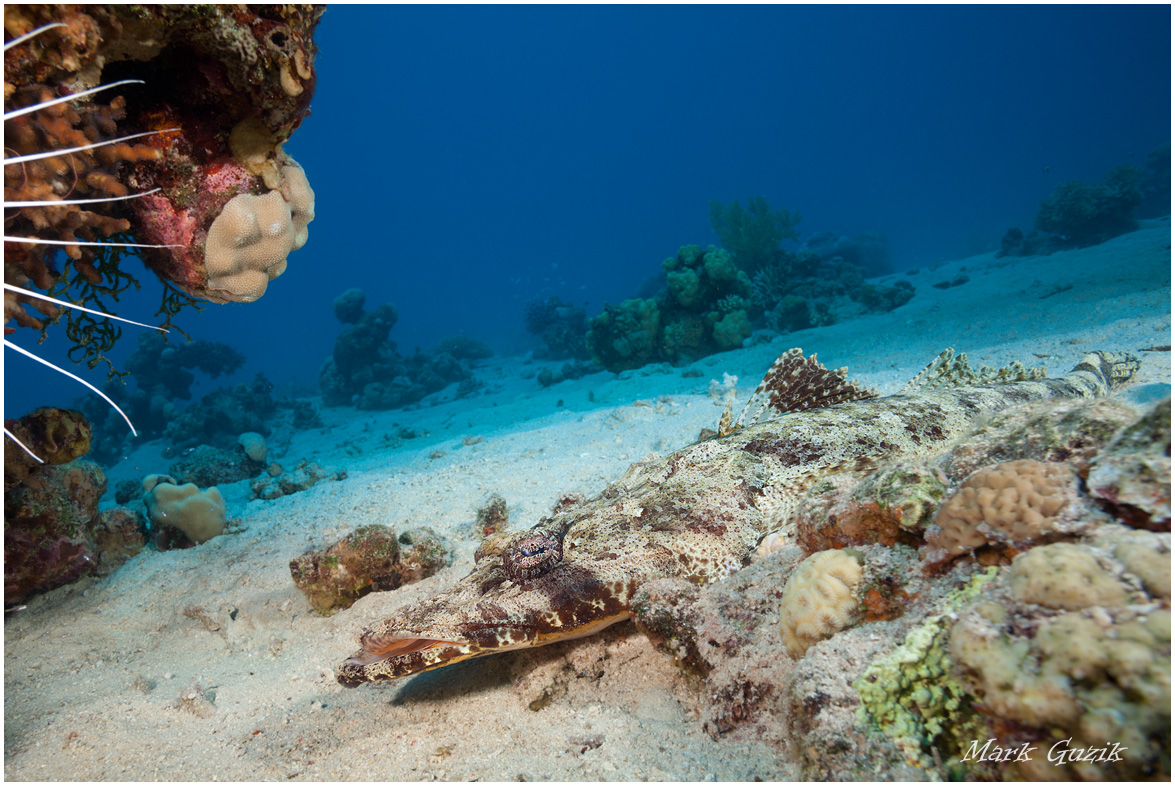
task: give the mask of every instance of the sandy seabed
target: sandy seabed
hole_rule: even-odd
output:
[[[37,597],[4,621],[4,774],[7,780],[721,780],[788,780],[800,776],[788,750],[787,713],[780,706],[725,734],[710,736],[701,720],[710,697],[628,622],[591,638],[474,660],[394,683],[345,690],[334,681],[333,668],[357,649],[357,632],[405,604],[424,600],[468,573],[477,543],[470,526],[479,505],[494,491],[507,499],[513,528],[528,529],[565,493],[595,494],[637,459],[686,446],[721,415],[710,381],[737,375],[740,400],[748,396],[776,355],[795,345],[885,394],[894,392],[947,345],[968,353],[973,364],[1001,365],[1019,359],[1061,375],[1092,349],[1135,352],[1144,364],[1133,385],[1117,395],[1140,409],[1170,394],[1170,224],[1164,219],[1097,247],[1043,257],[995,259],[990,253],[901,276],[916,286],[916,298],[896,311],[791,334],[675,369],[660,365],[618,375],[603,372],[543,389],[533,378],[542,365],[519,358],[492,359],[475,371],[487,389],[473,398],[407,411],[322,410],[326,426],[270,448],[287,468],[303,458],[347,471],[346,479],[273,501],[252,501],[247,481],[222,487],[238,531],[189,550],[143,552],[105,579],[88,579]],[[431,577],[391,592],[373,594],[329,618],[314,613],[290,579],[289,560],[366,524],[431,527],[445,537],[455,552],[453,564]],[[119,481],[166,470],[169,463],[152,442],[110,471],[106,508]],[[765,625],[764,656],[787,662],[773,625]],[[931,285],[962,273],[971,280],[943,291]],[[403,442],[393,437],[402,426],[428,435]]]

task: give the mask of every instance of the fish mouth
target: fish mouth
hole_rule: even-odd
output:
[[[386,634],[364,637],[362,642],[363,648],[341,664],[337,670],[336,677],[339,683],[346,687],[356,687],[362,683],[396,679],[438,668],[495,651],[497,648],[488,649],[470,641],[432,638],[408,634]]]
[[[523,626],[504,626],[492,625],[472,627],[466,630],[470,638],[462,639],[457,637],[443,638],[403,630],[367,632],[361,637],[362,649],[340,665],[336,672],[336,680],[345,687],[356,687],[364,683],[398,679],[482,656],[589,636],[608,626],[631,618],[631,613],[627,609],[578,626],[548,631],[543,631]]]

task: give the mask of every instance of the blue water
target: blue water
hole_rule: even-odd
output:
[[[683,243],[716,244],[707,205],[763,194],[774,208],[801,212],[800,233],[882,231],[896,268],[916,267],[994,249],[1008,226],[1030,228],[1039,203],[1066,179],[1094,181],[1123,161],[1145,166],[1147,152],[1170,139],[1170,9],[1166,6],[932,7],[331,7],[318,28],[317,88],[310,116],[285,148],[304,166],[318,197],[308,243],[260,301],[181,315],[178,322],[192,337],[231,343],[249,358],[232,383],[262,372],[279,385],[296,381],[316,391],[318,372],[341,328],[331,312],[331,298],[351,286],[366,290],[369,306],[393,301],[401,317],[391,336],[405,354],[462,331],[487,341],[500,353],[522,353],[538,345],[524,330],[521,308],[534,297],[557,295],[596,314],[605,302],[625,300]],[[85,390],[10,353],[5,360],[5,415],[11,418],[43,404],[67,405]],[[158,303],[159,286],[143,273],[144,292],[121,302],[121,315],[150,321]],[[69,346],[58,330],[38,351],[57,360]],[[134,349],[136,328],[127,328],[116,361]],[[226,382],[224,378],[195,385],[196,396]],[[22,329],[13,339],[30,347],[34,338]],[[100,385],[104,373],[83,374]]]

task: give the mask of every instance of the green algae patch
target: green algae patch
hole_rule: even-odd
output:
[[[999,568],[991,567],[973,577],[967,584],[948,595],[942,611],[908,634],[904,642],[888,657],[869,666],[853,685],[860,696],[862,720],[878,728],[906,754],[910,764],[930,770],[945,764],[951,777],[964,777],[967,771],[952,771],[957,767],[967,768],[960,758],[972,741],[991,738],[986,720],[972,707],[973,697],[952,675],[953,660],[948,650],[950,628],[953,614],[982,591],[983,587],[997,575]]]

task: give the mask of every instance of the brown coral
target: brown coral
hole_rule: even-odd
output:
[[[1000,464],[980,470],[968,478],[940,509],[925,536],[928,548],[925,556],[928,564],[935,565],[987,546],[997,546],[1012,554],[1049,533],[1079,531],[1083,525],[1064,520],[1062,514],[1076,499],[1076,476],[1068,466],[1031,460],[1020,460]]]
[[[448,563],[449,551],[437,534],[426,528],[414,528],[398,535],[390,528],[380,524],[361,527],[326,549],[310,551],[290,561],[291,575],[295,584],[307,597],[312,607],[321,614],[328,615],[351,606],[359,598],[373,591],[387,591],[431,575]]]

